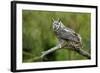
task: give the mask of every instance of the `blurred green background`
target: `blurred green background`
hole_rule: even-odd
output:
[[[83,44],[84,49],[83,47],[83,49],[90,53],[91,49],[90,50],[91,46],[90,48],[91,39],[90,41],[91,36],[89,35],[91,35],[90,31],[91,25],[90,27],[91,22],[90,24],[91,14],[89,13],[84,13],[68,12],[60,12],[48,11],[44,11],[28,10],[23,10],[22,13],[22,33],[23,31],[22,35],[23,41],[22,39],[23,46],[23,50],[22,48],[23,52],[22,50],[23,57],[22,61],[25,62],[37,62],[54,61],[59,61],[76,60],[86,60],[87,58],[71,50],[66,49],[68,48],[60,49],[58,50],[50,54],[49,54],[42,59],[34,60],[35,57],[36,59],[36,57],[41,55],[41,51],[42,52],[49,49],[53,47],[57,44],[58,41],[53,31],[52,26],[52,18],[56,19],[60,18],[62,22],[65,26],[70,28],[74,30],[81,35]]]

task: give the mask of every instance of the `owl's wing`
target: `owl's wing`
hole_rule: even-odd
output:
[[[62,29],[59,34],[59,38],[64,39],[62,40],[67,40],[77,42],[81,41],[80,40],[80,39],[77,33],[76,34],[73,30],[69,29],[71,30],[66,29]]]

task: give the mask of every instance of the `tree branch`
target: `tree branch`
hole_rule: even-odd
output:
[[[58,45],[46,51],[42,52],[43,53],[39,56],[34,58],[34,61],[39,59],[43,59],[44,57],[45,56],[61,48],[62,48],[60,43],[59,45],[58,43]],[[89,60],[91,58],[89,53],[80,48],[74,48],[72,49],[81,55],[88,58]]]
[[[86,58],[91,59],[91,57],[89,53],[80,48],[75,49],[76,52],[83,56],[88,57]]]
[[[40,56],[35,57],[33,60],[35,61],[41,59],[45,58],[43,57],[45,56],[55,51],[56,51],[56,50],[61,48],[61,44],[59,44],[54,47],[46,51],[42,52]]]
[[[58,45],[46,51],[42,52],[41,58],[42,58],[46,55],[55,51],[60,48],[61,48],[61,45],[59,43]]]

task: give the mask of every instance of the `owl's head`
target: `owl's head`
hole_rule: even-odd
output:
[[[60,28],[61,24],[60,21],[61,23],[60,19],[55,20],[53,19],[52,18],[53,22],[53,30],[56,31]]]

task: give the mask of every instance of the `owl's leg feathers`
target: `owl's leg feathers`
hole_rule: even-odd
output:
[[[63,40],[59,38],[58,37],[59,41],[58,44],[60,47],[60,48],[64,47],[65,43],[65,40]]]
[[[82,45],[79,43],[71,41],[67,41],[67,43],[66,47],[73,48],[82,48]]]

